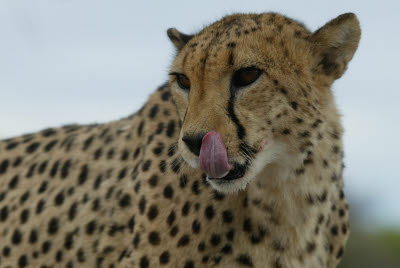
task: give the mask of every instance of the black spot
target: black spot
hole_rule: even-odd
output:
[[[175,154],[177,147],[177,143],[173,143],[168,149],[168,156],[173,156]]]
[[[171,164],[171,169],[176,173],[178,173],[180,169],[181,164],[181,160],[178,158],[177,158],[173,160]]]
[[[86,226],[86,234],[91,235],[95,232],[97,224],[95,223],[97,222],[93,220],[89,222]]]
[[[111,159],[114,157],[114,148],[112,148],[108,151],[107,156],[108,157],[106,158]]]
[[[163,144],[159,144],[158,146],[153,149],[153,153],[158,156],[159,155],[163,152],[164,146]]]
[[[230,254],[232,253],[232,249],[231,245],[227,244],[221,249],[221,252],[224,254]]]
[[[241,254],[243,255],[239,255],[236,260],[239,264],[250,267],[253,267],[253,264],[250,256],[246,254]]]
[[[338,227],[339,226],[336,225],[332,226],[330,230],[332,235],[337,236],[338,234]]]
[[[19,155],[15,160],[13,164],[14,167],[16,167],[20,165],[22,161],[22,159]]]
[[[189,213],[191,207],[191,203],[188,201],[187,201],[182,208],[182,214],[183,216],[187,216]]]
[[[120,200],[119,201],[119,206],[122,208],[126,208],[124,207],[130,206],[131,202],[131,196],[128,194],[124,194]]]
[[[159,111],[159,107],[156,103],[150,110],[149,113],[149,118],[152,119],[156,116]]]
[[[170,234],[172,237],[175,237],[179,230],[179,229],[177,225],[176,225],[171,229]]]
[[[19,142],[14,142],[16,141],[12,142],[11,142],[7,144],[6,149],[7,150],[11,150],[15,148],[19,145]]]
[[[156,205],[151,205],[148,211],[147,216],[150,221],[154,220],[158,215],[158,209]]]
[[[47,166],[48,162],[47,160],[43,162],[40,164],[38,171],[40,175],[41,174],[45,171],[45,170]]]
[[[223,221],[226,223],[231,223],[233,220],[233,215],[231,211],[227,210],[225,210],[222,215],[223,217]]]
[[[149,233],[148,240],[150,244],[154,245],[158,245],[160,242],[160,237],[158,232],[154,231],[153,231]]]
[[[37,165],[36,163],[35,163],[31,165],[26,175],[27,178],[29,178],[33,176],[34,174],[35,169]]]
[[[246,218],[243,223],[243,231],[250,233],[252,230],[252,223],[250,218]]]
[[[69,170],[71,166],[71,160],[67,160],[67,162],[66,160],[61,170],[61,178],[66,178],[69,174]]]
[[[68,213],[68,217],[71,222],[75,217],[77,212],[77,207],[78,205],[75,201],[70,207]]]
[[[201,241],[198,245],[198,251],[200,251],[200,252],[204,251],[206,246],[204,241]]]
[[[285,128],[282,132],[282,134],[287,135],[289,135],[291,133],[289,129]]]
[[[42,131],[42,135],[43,137],[47,137],[52,136],[57,133],[57,131],[53,129],[49,128],[51,129],[47,129]]]
[[[336,258],[339,259],[343,256],[343,247],[340,247],[337,253]]]
[[[47,232],[48,231],[49,234],[52,235],[56,233],[57,233],[59,226],[58,219],[54,217],[49,221]]]
[[[233,241],[233,239],[235,236],[235,231],[236,230],[233,229],[229,230],[226,234],[226,239],[230,240],[228,241]]]
[[[30,213],[29,209],[25,209],[21,212],[20,217],[21,223],[23,224],[27,222],[29,218]]]
[[[31,231],[31,232],[29,236],[29,243],[33,244],[37,242],[38,238],[38,232],[34,229],[32,230]]]
[[[59,192],[56,196],[54,200],[55,205],[58,206],[62,205],[64,201],[64,194],[61,190],[61,192]]]
[[[170,227],[175,220],[176,218],[175,212],[173,211],[171,211],[167,218],[167,222]]]
[[[19,268],[22,268],[27,266],[28,264],[28,259],[26,255],[22,255],[18,260],[18,264]]]
[[[166,133],[168,137],[172,137],[174,135],[175,131],[175,121],[171,120],[170,122],[169,120],[169,124],[168,122]]]
[[[140,241],[140,233],[136,233],[136,234],[133,240],[133,244],[135,248],[138,248]]]
[[[137,131],[137,135],[140,136],[141,136],[141,135],[143,131],[144,125],[144,121],[141,121],[138,127]]]
[[[15,188],[18,184],[19,180],[19,176],[17,175],[16,175],[10,180],[12,181],[10,181],[8,186],[10,190]]]
[[[50,141],[46,146],[45,144],[44,151],[47,152],[48,152],[57,144],[58,140],[54,140]]]
[[[151,165],[151,162],[153,162],[149,159],[145,161],[142,166],[142,171],[146,172],[147,171],[148,171]]]
[[[22,204],[27,201],[30,195],[29,189],[28,191],[27,191],[22,195],[20,199],[20,203]]]
[[[91,136],[84,141],[83,148],[81,148],[85,151],[89,148],[92,143],[94,139],[94,135]]]
[[[201,228],[201,223],[196,219],[195,219],[192,224],[192,229],[193,233],[197,233],[196,234],[200,232]]]
[[[186,262],[184,268],[194,268],[194,262],[190,260]]]
[[[163,265],[168,263],[170,258],[170,253],[167,251],[165,251],[160,255],[159,260],[160,264],[162,264]]]
[[[196,195],[200,194],[199,183],[199,181],[197,180],[195,180],[192,185],[192,193]]]
[[[88,168],[87,164],[86,164],[82,166],[80,176],[79,174],[78,180],[78,184],[80,185],[84,184],[87,178],[88,174]]]
[[[161,99],[164,101],[166,101],[170,98],[171,94],[169,91],[165,91],[161,96]]]
[[[156,175],[152,175],[148,181],[150,185],[150,186],[155,187],[157,185],[158,181],[158,176]]]
[[[7,170],[9,166],[10,162],[8,159],[5,159],[5,161],[4,159],[0,165],[0,174],[2,174],[6,173]]]
[[[5,206],[0,210],[0,221],[4,222],[8,217],[8,208],[9,207]]]
[[[38,142],[34,142],[36,143],[33,143],[28,146],[27,145],[26,152],[29,153],[33,153],[37,150],[40,145],[40,143]]]
[[[148,268],[149,266],[149,260],[147,256],[145,255],[146,256],[142,256],[140,260],[140,268]]]
[[[36,210],[36,214],[40,214],[43,210],[45,203],[46,202],[42,199],[37,203]]]
[[[138,205],[140,213],[143,214],[145,210],[146,206],[146,200],[144,196],[140,199],[140,200]]]
[[[183,188],[187,185],[187,181],[188,181],[187,177],[184,173],[180,178],[180,187]]]
[[[213,234],[210,239],[210,243],[214,246],[216,246],[221,242],[221,238],[220,235],[216,234]]]
[[[51,247],[51,242],[49,241],[45,241],[42,245],[42,253],[46,254],[50,249]]]
[[[211,205],[210,205],[206,207],[205,212],[205,216],[208,217],[206,218],[210,220],[214,217],[215,213],[215,210],[213,206]]]
[[[290,102],[291,107],[295,110],[297,110],[298,105],[297,102]]]
[[[21,243],[22,239],[22,233],[18,230],[20,229],[15,229],[15,230],[11,238],[11,242],[15,245],[17,245]]]
[[[316,247],[315,243],[313,242],[307,242],[307,246],[306,248],[308,253],[310,253],[314,251]]]
[[[69,250],[73,248],[74,239],[73,237],[75,233],[73,232],[69,232],[65,237],[64,243],[64,247],[68,250]]]
[[[341,230],[342,228],[342,233],[345,234],[347,233],[347,228],[346,223],[345,225],[343,222],[342,226]]]
[[[234,59],[233,54],[234,53],[230,52],[228,60],[228,64],[230,65],[234,65]]]
[[[137,193],[140,191],[141,183],[139,180],[135,185],[134,189],[136,194]]]
[[[214,191],[213,195],[213,199],[219,201],[223,200],[225,197],[225,195],[217,191]]]
[[[137,159],[138,155],[139,156],[141,149],[140,147],[136,149],[133,156],[134,159]]]
[[[85,257],[84,252],[82,248],[80,248],[77,252],[76,254],[78,262],[82,263],[85,262]]]
[[[342,217],[345,215],[345,210],[341,208],[341,209],[338,210],[339,216]]]
[[[163,194],[165,198],[170,199],[173,197],[174,191],[170,184],[168,184],[164,189]]]
[[[178,247],[182,247],[188,245],[190,241],[190,239],[188,235],[183,235],[179,240],[177,244]]]
[[[56,174],[59,166],[60,162],[58,159],[53,165],[50,171],[50,175],[51,177],[55,177]]]
[[[133,233],[135,224],[135,216],[132,216],[129,221],[128,223],[128,227],[131,233]]]
[[[159,164],[159,170],[163,173],[167,172],[166,171],[166,164],[165,160],[161,160]]]

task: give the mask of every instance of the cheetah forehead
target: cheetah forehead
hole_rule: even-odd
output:
[[[192,70],[196,69],[193,65],[199,66],[203,66],[210,62],[209,60],[213,58],[220,60],[221,57],[228,58],[227,64],[233,65],[229,57],[238,57],[237,53],[231,55],[230,51],[237,47],[243,50],[244,46],[252,48],[246,51],[246,56],[243,64],[246,65],[252,57],[248,54],[254,51],[254,58],[257,59],[257,54],[264,53],[260,46],[264,46],[266,42],[269,47],[274,47],[281,48],[284,43],[301,42],[305,42],[310,38],[311,33],[303,24],[279,14],[273,13],[267,13],[263,14],[236,14],[227,16],[216,22],[206,27],[196,34],[191,36],[179,33],[176,29],[173,30],[180,34],[182,44],[178,46],[179,52],[171,68],[182,71],[183,66],[187,64],[192,66]]]

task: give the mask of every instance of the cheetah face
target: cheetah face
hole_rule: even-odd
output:
[[[205,172],[212,187],[221,192],[233,192],[243,189],[264,169],[273,164],[295,170],[312,152],[324,123],[328,105],[333,100],[328,86],[333,81],[332,76],[337,76],[339,66],[318,59],[312,41],[313,35],[301,25],[280,15],[272,14],[250,15],[232,15],[206,28],[193,37],[179,33],[176,29],[170,29],[167,33],[179,51],[170,69],[170,84],[175,103],[182,122],[182,127],[178,144],[180,154],[189,165]],[[319,75],[318,70],[332,67],[329,74]]]

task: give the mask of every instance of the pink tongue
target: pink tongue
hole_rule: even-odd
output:
[[[227,175],[232,168],[228,161],[226,149],[221,135],[215,131],[211,131],[203,137],[199,158],[200,169],[206,173],[211,178],[221,178]]]

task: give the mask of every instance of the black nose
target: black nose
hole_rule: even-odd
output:
[[[202,140],[205,134],[201,133],[197,134],[192,136],[185,133],[182,138],[182,139],[185,143],[191,152],[197,156],[199,156],[202,142]]]

